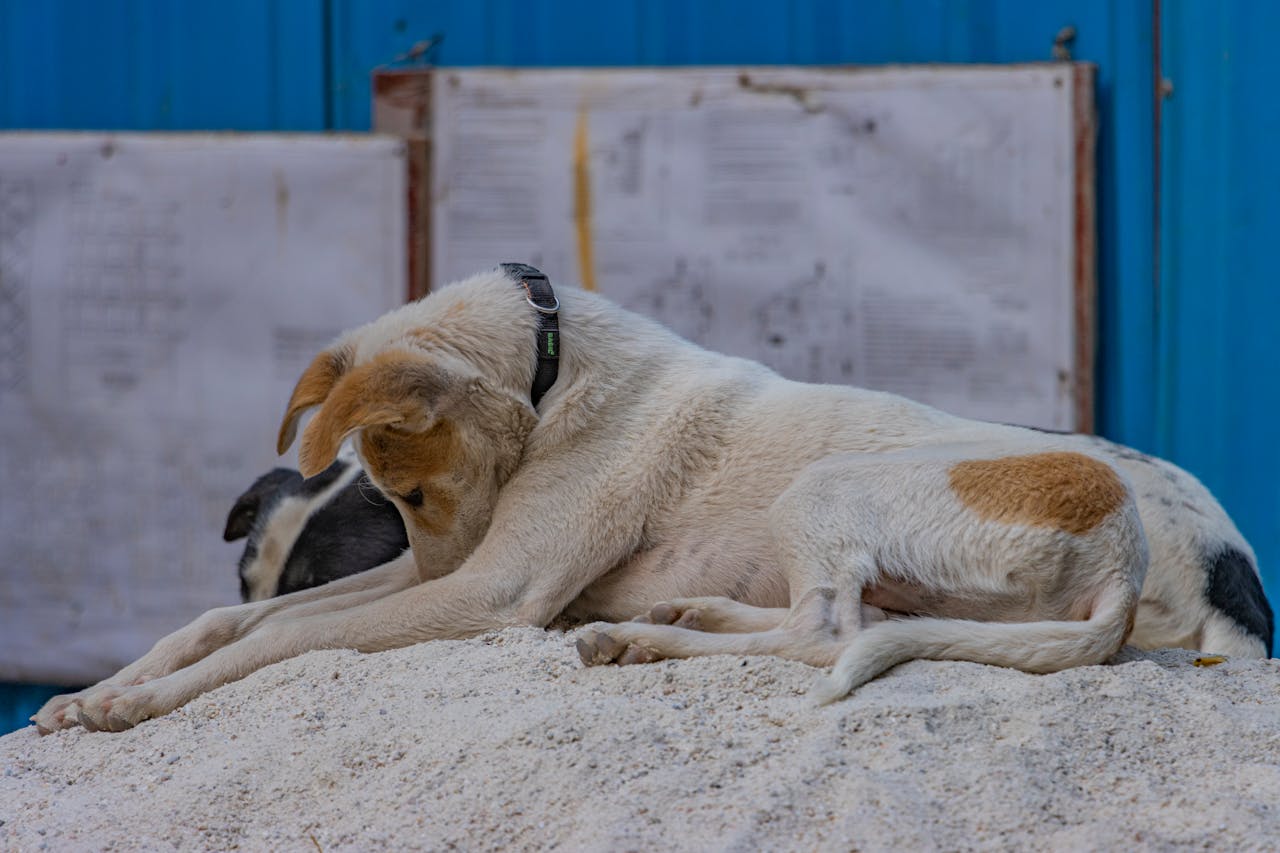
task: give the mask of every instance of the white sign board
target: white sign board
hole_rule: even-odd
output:
[[[276,464],[274,436],[292,385],[311,358],[338,334],[405,301],[406,176],[402,141],[388,138],[180,135],[0,134],[0,588],[0,679],[80,684],[104,677],[207,608],[239,601],[235,566],[240,547],[220,540],[230,503],[258,476]]]
[[[933,67],[868,69],[439,70],[431,90],[433,141],[431,270],[435,287],[506,259],[533,263],[557,281],[592,287],[711,349],[758,359],[794,379],[851,384],[897,392],[965,416],[1063,429],[1087,425],[1091,398],[1092,226],[1091,74],[1078,65],[1063,64],[996,68]]]

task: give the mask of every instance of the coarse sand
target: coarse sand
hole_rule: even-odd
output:
[[[342,850],[463,849],[665,850],[1272,849],[1280,848],[1280,661],[1234,661],[1198,668],[1190,651],[1122,652],[1109,664],[1040,676],[970,663],[916,661],[899,667],[831,707],[813,708],[804,695],[817,671],[776,659],[725,656],[624,667],[582,668],[572,647],[573,632],[510,629],[465,641],[437,641],[387,653],[314,652],[260,671],[123,734],[93,734],[77,728],[40,739],[31,727],[0,739],[0,850]]]

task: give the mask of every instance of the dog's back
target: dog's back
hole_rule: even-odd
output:
[[[279,467],[260,477],[236,501],[227,518],[224,540],[247,539],[239,564],[241,595],[244,601],[255,601],[310,588],[370,569],[396,558],[409,546],[400,515],[369,480],[354,459],[339,459],[321,474],[306,480],[296,471]]]

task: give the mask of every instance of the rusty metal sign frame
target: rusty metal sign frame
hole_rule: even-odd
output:
[[[1095,99],[1096,66],[1090,63],[1072,63],[1074,155],[1074,252],[1075,358],[1076,430],[1083,433],[1093,433],[1096,427],[1096,389],[1095,372],[1098,336],[1097,323],[1097,266],[1096,175],[1095,156],[1098,120]]]
[[[427,294],[430,288],[430,266],[431,202],[430,181],[432,162],[432,70],[428,67],[380,68],[373,72],[372,131],[401,137],[406,144],[408,225],[407,230],[408,300],[413,301]]]

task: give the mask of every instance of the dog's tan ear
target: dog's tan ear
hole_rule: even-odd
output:
[[[456,380],[429,359],[408,350],[391,350],[342,375],[325,398],[320,409],[305,429],[299,451],[299,468],[304,477],[310,477],[322,471],[334,461],[343,441],[354,432],[375,425],[393,426],[409,431],[421,431],[431,427],[438,411],[451,396]]]
[[[305,411],[324,402],[338,381],[350,367],[353,355],[349,347],[338,347],[320,353],[302,374],[293,391],[278,433],[277,452],[283,455],[292,444],[296,436],[299,418]]]

